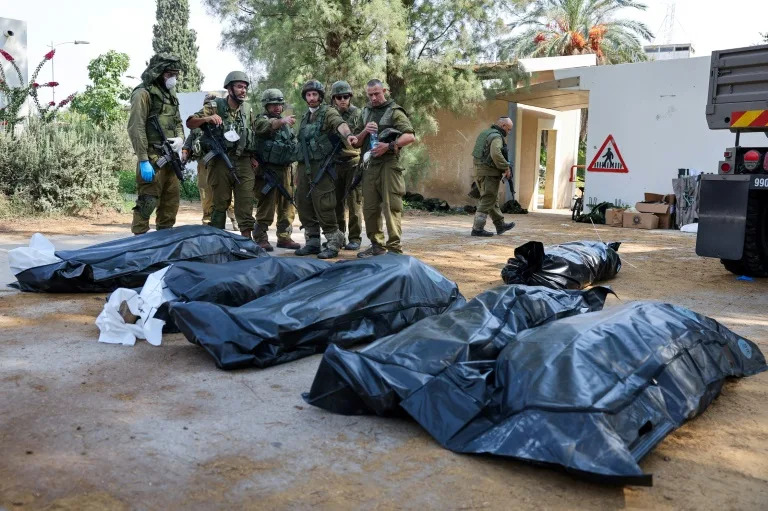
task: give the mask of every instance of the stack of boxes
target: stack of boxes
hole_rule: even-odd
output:
[[[637,212],[627,212],[625,209],[617,208],[606,209],[606,225],[618,227],[645,229],[669,229],[675,225],[673,220],[675,205],[675,194],[669,194],[665,195],[652,193],[645,193],[643,201],[636,203],[635,208]]]

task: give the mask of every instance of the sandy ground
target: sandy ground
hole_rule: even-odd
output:
[[[455,454],[441,448],[413,422],[372,417],[341,417],[307,406],[299,395],[310,388],[320,355],[265,370],[221,372],[201,349],[188,343],[181,335],[166,336],[160,348],[141,342],[133,347],[99,345],[94,322],[106,295],[40,295],[1,290],[0,295],[0,508],[69,510],[112,509],[515,509],[768,509],[768,374],[728,383],[711,408],[669,436],[641,464],[654,478],[654,487],[611,487],[588,483],[558,471],[513,461]],[[541,213],[515,217],[519,227],[504,236],[485,239],[469,237],[470,216],[410,215],[404,223],[407,250],[458,282],[467,298],[500,283],[500,270],[517,245],[532,239],[552,243],[581,239],[619,240],[625,266],[611,285],[621,300],[652,299],[679,304],[715,318],[768,351],[768,280],[744,282],[725,272],[717,261],[696,257],[694,236],[670,231],[644,231],[574,224],[564,215]],[[82,246],[128,234],[129,216],[110,213],[89,218],[15,221],[0,224],[0,250],[20,245],[36,230],[51,235],[57,247]],[[196,223],[199,217],[195,204],[184,204],[178,223]],[[0,251],[0,265],[5,266],[5,253]],[[608,307],[620,302],[610,297]]]

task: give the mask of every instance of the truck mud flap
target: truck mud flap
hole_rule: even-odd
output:
[[[718,175],[702,175],[701,182],[699,209],[699,223],[696,247],[696,253],[700,256],[731,260],[738,260],[742,259],[746,222],[746,217],[751,175],[726,176]]]

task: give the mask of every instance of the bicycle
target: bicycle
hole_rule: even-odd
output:
[[[582,214],[583,210],[583,202],[584,188],[585,187],[581,186],[577,188],[580,190],[581,194],[580,196],[574,196],[574,201],[573,205],[571,209],[572,215],[572,221],[575,221]]]

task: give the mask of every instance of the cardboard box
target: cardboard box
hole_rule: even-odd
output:
[[[655,214],[659,218],[658,229],[668,229],[672,228],[673,224],[673,214]]]
[[[664,195],[662,194],[648,193],[644,193],[644,202],[661,202],[669,204],[674,205],[676,201],[676,198],[674,194],[668,194]]]
[[[623,227],[623,214],[626,208],[609,208],[605,210],[606,225],[616,227]]]
[[[654,202],[639,202],[635,204],[635,208],[638,212],[645,213],[650,213],[659,214],[663,215],[671,213],[671,207],[668,203]]]
[[[623,212],[623,227],[627,228],[648,229],[657,229],[659,222],[659,217],[652,213],[643,213]]]

